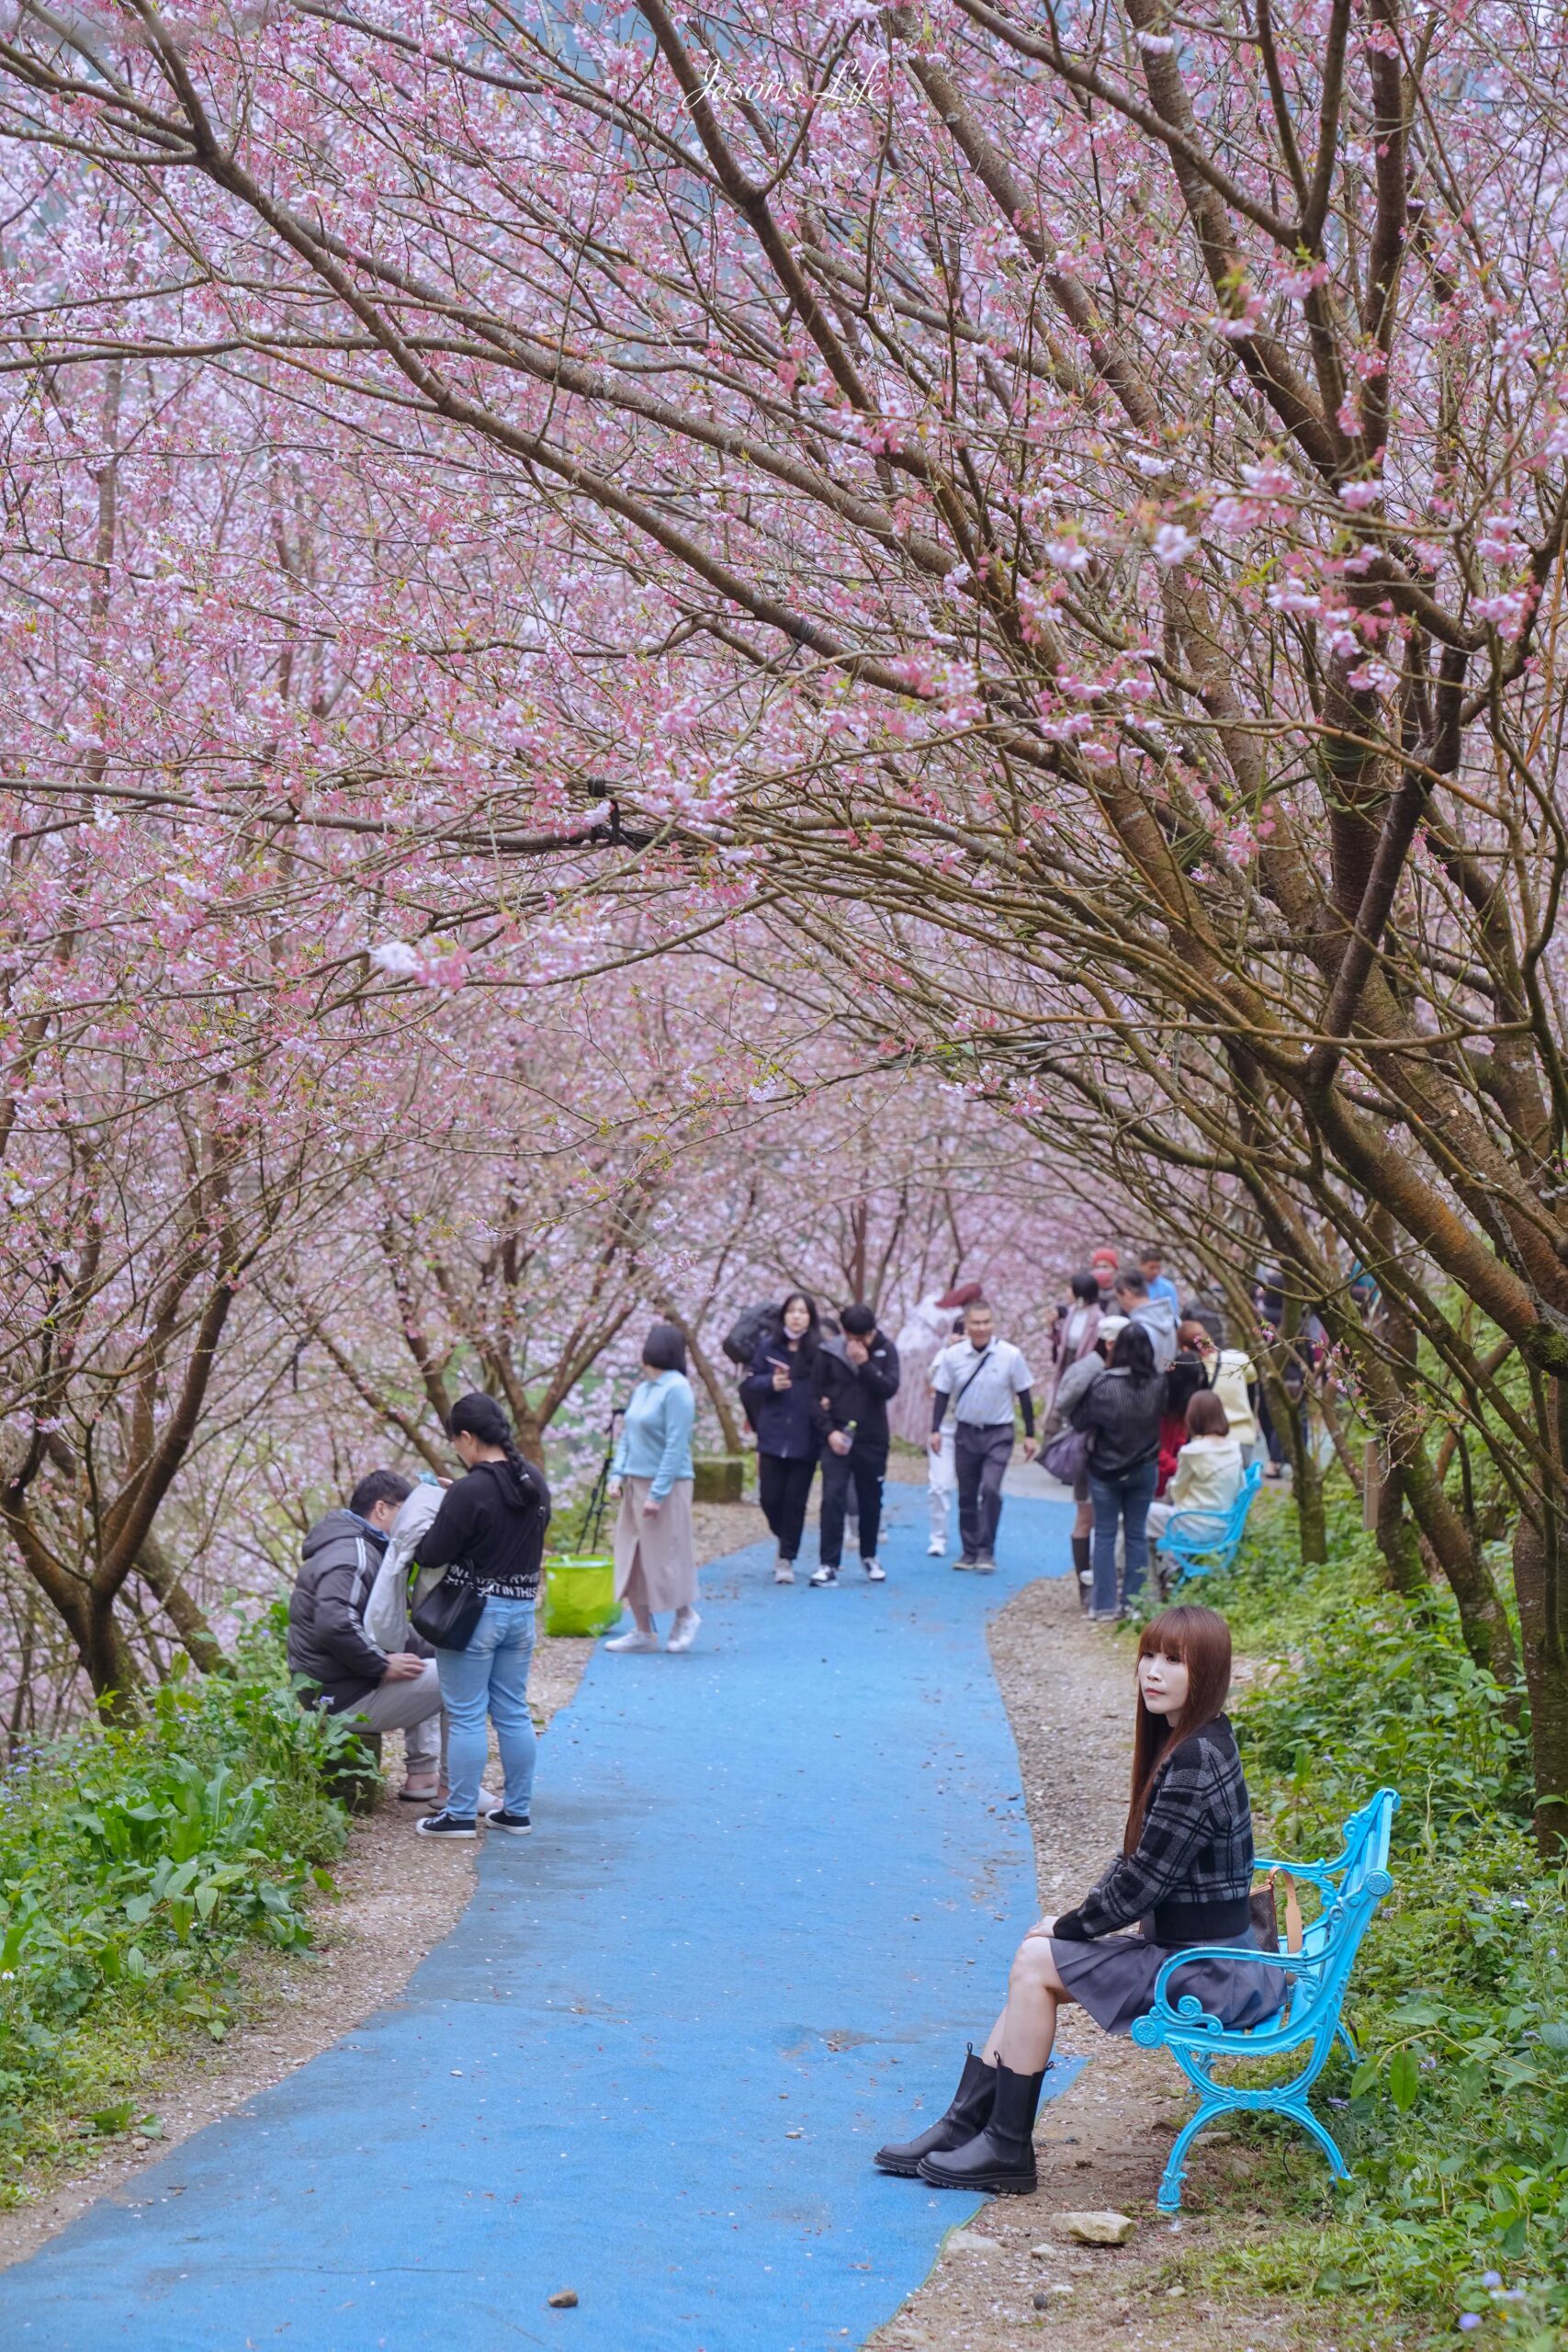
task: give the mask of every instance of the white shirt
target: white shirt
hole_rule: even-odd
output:
[[[964,1338],[943,1351],[932,1368],[932,1385],[937,1393],[955,1398],[955,1419],[962,1423],[983,1426],[1012,1425],[1015,1396],[1032,1387],[1032,1376],[1020,1350],[1006,1340],[993,1340],[982,1354]]]

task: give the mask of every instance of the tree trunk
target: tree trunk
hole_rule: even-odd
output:
[[[154,1536],[144,1539],[137,1556],[137,1568],[141,1577],[155,1597],[186,1652],[198,1668],[207,1673],[220,1672],[225,1665],[223,1651],[204,1612]]]
[[[1534,1820],[1536,1841],[1545,1860],[1560,1863],[1568,1841],[1568,1662],[1564,1656],[1558,1573],[1541,1530],[1522,1515],[1517,1525],[1513,1547],[1513,1570],[1520,1619],[1525,1677],[1529,1696],[1535,1799]]]
[[[1404,1477],[1398,1462],[1390,1459],[1379,1484],[1376,1501],[1375,1539],[1384,1565],[1384,1577],[1389,1588],[1412,1601],[1429,1598],[1429,1588],[1422,1562],[1416,1529],[1406,1514]]]
[[[106,1723],[123,1724],[135,1718],[141,1705],[141,1679],[133,1655],[122,1635],[114,1600],[87,1596],[72,1627],[82,1663],[91,1684],[99,1714]]]

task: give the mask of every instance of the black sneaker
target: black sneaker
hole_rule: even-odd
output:
[[[417,1835],[430,1837],[445,1837],[454,1838],[473,1839],[477,1834],[475,1819],[457,1816],[445,1811],[421,1818],[416,1825]]]
[[[507,1834],[520,1836],[531,1834],[531,1816],[525,1813],[514,1813],[502,1807],[488,1816],[487,1826],[490,1829],[500,1830]]]
[[[837,1566],[822,1565],[813,1573],[809,1580],[811,1586],[818,1588],[837,1586],[839,1581],[839,1574]]]

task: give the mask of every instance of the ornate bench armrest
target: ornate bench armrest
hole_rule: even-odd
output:
[[[1132,2039],[1144,2046],[1153,2046],[1165,2037],[1165,2030],[1170,2027],[1186,2033],[1231,2031],[1204,2009],[1195,1995],[1183,1993],[1177,2007],[1171,2007],[1167,1996],[1167,1983],[1178,1970],[1195,1962],[1212,1960],[1273,1966],[1291,1977],[1315,1973],[1322,1961],[1297,1953],[1284,1954],[1260,1948],[1255,1951],[1232,1945],[1194,1946],[1173,1954],[1157,1973],[1153,2008],[1133,2023]]]

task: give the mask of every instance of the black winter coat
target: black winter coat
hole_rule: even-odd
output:
[[[788,1459],[815,1460],[820,1449],[818,1371],[821,1351],[809,1336],[792,1352],[786,1339],[775,1331],[760,1343],[742,1389],[757,1435],[759,1452]],[[792,1374],[791,1385],[781,1393],[772,1386],[774,1362],[785,1363]]]
[[[384,1679],[387,1656],[364,1632],[363,1617],[388,1539],[345,1508],[324,1515],[305,1536],[299,1573],[290,1597],[287,1652],[289,1669],[319,1685],[330,1711],[341,1713],[356,1705]]]
[[[525,1461],[517,1465],[509,1461],[479,1463],[448,1489],[427,1534],[419,1542],[417,1556],[422,1568],[447,1568],[462,1563],[462,1579],[498,1598],[531,1599],[536,1594],[540,1579],[545,1535],[551,1513],[550,1493],[540,1471]]]
[[[878,1330],[870,1335],[868,1361],[857,1367],[849,1361],[841,1340],[828,1340],[819,1351],[818,1361],[818,1430],[825,1438],[830,1431],[852,1430],[858,1444],[886,1450],[889,1442],[888,1403],[900,1385],[900,1364],[896,1346]]]
[[[1157,1458],[1166,1389],[1163,1374],[1136,1383],[1125,1369],[1109,1369],[1095,1380],[1070,1409],[1072,1427],[1089,1435],[1089,1473],[1108,1482],[1122,1479],[1143,1464]]]

